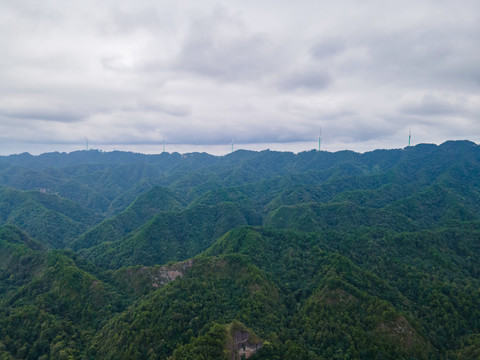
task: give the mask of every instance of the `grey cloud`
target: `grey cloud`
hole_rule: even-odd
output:
[[[2,7],[3,7],[4,11],[7,9],[14,12],[16,14],[15,18],[18,20],[28,22],[32,26],[39,28],[42,28],[39,25],[40,21],[43,25],[41,26],[62,21],[61,12],[55,6],[51,6],[47,1],[40,3],[29,1],[5,1]]]
[[[328,87],[332,83],[332,79],[328,73],[320,70],[314,70],[312,71],[303,71],[293,72],[282,78],[278,82],[278,84],[281,89],[290,91],[293,90],[307,90],[316,91],[323,90]]]
[[[394,137],[404,128],[404,125],[400,123],[392,121],[388,121],[386,117],[364,116],[348,116],[339,121],[328,122],[326,127],[322,127],[322,138],[340,141],[346,143],[357,143],[355,144]]]
[[[324,105],[320,103],[313,104],[297,101],[284,101],[279,103],[278,108],[282,113],[293,115],[298,118],[305,119],[329,121],[335,121],[347,117],[356,115],[357,114],[345,105]]]
[[[179,70],[191,72],[196,74],[226,81],[237,80],[256,80],[270,72],[275,65],[273,60],[276,56],[274,47],[268,37],[259,33],[253,33],[244,25],[239,17],[229,13],[223,8],[217,7],[212,15],[196,19],[191,25],[181,51],[173,66]]]
[[[364,67],[359,67],[360,71],[372,74],[372,79],[379,81],[394,81],[398,84],[420,86],[439,86],[443,89],[461,86],[479,79],[478,63],[480,62],[480,50],[477,45],[478,37],[472,36],[472,33],[462,34],[462,30],[447,27],[434,29],[416,28],[384,34],[375,34],[363,43],[369,55]]]
[[[469,113],[468,103],[460,99],[452,100],[447,97],[441,97],[428,94],[422,97],[419,101],[410,102],[401,106],[400,109],[401,113],[409,115],[426,116],[465,115]]]
[[[42,120],[50,122],[63,122],[68,123],[81,121],[88,112],[76,106],[72,106],[69,104],[62,104],[48,103],[46,99],[42,97],[34,98],[31,93],[24,93],[26,94],[5,96],[0,103],[0,116],[13,119],[38,120]]]
[[[41,120],[49,121],[54,122],[77,122],[82,120],[82,117],[77,114],[59,111],[35,111],[31,110],[12,112],[2,112],[0,109],[0,114],[8,117],[20,119]]]
[[[457,118],[454,120],[448,117],[428,117],[416,115],[407,115],[397,114],[399,115],[385,116],[385,120],[393,124],[399,124],[397,131],[398,137],[403,137],[406,141],[411,130],[413,143],[430,142],[434,142],[438,143],[438,139],[445,141],[451,139],[470,139],[475,140],[475,136],[478,139],[477,135],[480,131],[480,125],[468,118]]]
[[[195,127],[186,127],[180,131],[168,132],[168,139],[180,144],[190,143],[207,145],[210,144],[229,144],[234,137],[236,143],[285,143],[312,139],[311,132],[305,130],[295,126],[289,126],[286,124],[279,124],[279,126],[273,126],[265,124],[251,124],[247,132],[230,126],[228,130],[216,127],[203,126]]]
[[[126,3],[128,7],[120,3],[110,7],[108,13],[108,17],[102,19],[98,24],[98,28],[102,34],[111,35],[125,35],[139,30],[156,31],[171,27],[172,26],[171,21],[168,16],[163,15],[152,5],[145,4],[141,2],[137,2],[135,3]]]
[[[301,121],[285,121],[285,116],[281,115],[274,119],[267,115],[263,115],[261,120],[258,116],[250,118],[237,114],[224,117],[220,115],[215,119],[205,118],[201,116],[184,117],[176,118],[159,117],[157,123],[151,125],[159,128],[162,134],[168,142],[180,144],[184,143],[195,144],[229,144],[234,136],[236,143],[246,143],[273,142],[280,143],[310,139],[312,134],[312,127],[309,122]]]
[[[125,31],[127,32],[135,30],[139,28],[143,28],[149,26],[155,26],[161,23],[161,20],[157,11],[155,8],[151,7],[144,8],[136,10],[128,9],[130,10],[126,11],[116,6],[112,10],[113,23],[115,24],[116,30],[121,32]]]
[[[310,49],[310,53],[314,59],[320,60],[334,56],[344,51],[345,49],[345,45],[343,41],[339,39],[330,39],[321,41],[316,44]]]
[[[138,105],[137,109],[140,110],[158,112],[167,114],[172,116],[179,117],[184,117],[189,116],[193,113],[191,107],[185,104],[180,104],[170,103],[162,101],[147,101],[145,102],[141,101]]]

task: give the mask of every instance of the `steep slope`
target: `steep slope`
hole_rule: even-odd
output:
[[[430,231],[407,233],[398,233],[371,229],[355,230],[350,233],[328,232],[306,233],[260,228],[241,228],[229,232],[204,253],[209,256],[217,256],[221,254],[242,254],[273,278],[290,300],[299,304],[290,308],[299,309],[292,324],[297,334],[293,337],[304,339],[305,350],[328,357],[362,356],[370,357],[367,352],[383,347],[382,353],[391,358],[407,358],[413,354],[415,358],[444,358],[447,352],[454,352],[463,347],[462,342],[479,333],[480,311],[473,304],[480,300],[478,275],[480,267],[478,238],[480,234],[478,223],[458,223],[456,227]],[[408,344],[408,347],[395,348],[394,344]],[[356,333],[352,344],[347,335]],[[316,328],[317,324],[328,324],[321,328]],[[401,337],[408,334],[414,337]],[[406,348],[408,353],[401,352]]]
[[[358,289],[345,281],[331,270],[334,274],[325,274],[317,290],[302,305],[293,322],[302,325],[299,331],[299,338],[306,344],[309,351],[329,359],[343,359],[347,358],[366,359],[372,359],[380,356],[389,359],[429,359],[433,354],[432,347],[429,343],[404,315],[387,302]]]
[[[33,240],[20,230],[12,225],[0,226],[0,294],[5,297],[11,291],[15,290],[20,286],[32,280],[33,276],[37,273],[43,264],[45,256],[44,254],[45,246]]]
[[[257,337],[251,330],[244,326],[241,322],[236,321],[226,325],[214,324],[207,333],[194,339],[189,343],[178,348],[173,352],[172,360],[189,359],[216,360],[224,359],[225,360],[235,360],[246,359],[257,353],[262,347],[262,340]]]
[[[229,256],[216,259],[200,259],[195,261],[193,266],[184,276],[152,293],[135,303],[125,312],[115,317],[104,327],[95,340],[96,358],[109,359],[133,358],[140,359],[164,359],[169,357],[178,346],[189,343],[204,329],[208,330],[214,323],[228,324],[237,318],[261,336],[284,324],[285,309],[280,300],[279,291],[257,268],[246,263],[240,257]]]
[[[80,237],[70,245],[72,249],[77,250],[94,246],[104,242],[110,242],[117,241],[138,228],[147,222],[155,215],[161,212],[179,211],[183,206],[172,191],[164,187],[156,186],[143,193],[124,211],[104,221]]]
[[[115,269],[123,266],[138,265],[147,265],[164,264],[170,261],[176,261],[183,260],[196,255],[211,245],[215,240],[228,231],[238,226],[252,224],[259,224],[260,220],[257,214],[250,209],[230,203],[221,203],[214,206],[196,205],[179,212],[173,212],[159,213],[135,232],[118,241],[110,242],[104,242],[96,246],[80,251],[79,255],[83,258],[94,263],[98,268]]]
[[[435,227],[446,222],[457,221],[470,221],[479,219],[478,213],[466,206],[462,198],[450,190],[434,185],[405,198],[380,206],[362,206],[358,204],[367,196],[376,197],[375,193],[369,192],[365,194],[360,192],[337,195],[335,199],[347,199],[349,201],[321,203],[304,203],[292,206],[280,206],[268,214],[264,221],[265,225],[281,228],[287,228],[305,231],[322,230],[344,230],[356,227],[377,227],[399,231],[409,231]],[[391,197],[393,201],[396,197]]]
[[[8,359],[26,359],[79,357],[86,349],[86,341],[102,324],[115,305],[117,296],[107,291],[103,283],[91,275],[79,269],[71,258],[56,250],[46,250],[15,228],[7,226],[0,228],[0,250],[1,256],[0,283],[0,357]]]
[[[54,248],[61,248],[67,245],[71,241],[99,221],[99,217],[92,212],[68,200],[60,198],[59,196],[32,191],[24,192],[11,189],[0,188],[0,224],[14,224],[31,236],[43,243]]]

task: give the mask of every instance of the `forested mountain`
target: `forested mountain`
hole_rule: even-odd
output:
[[[90,210],[69,200],[64,199],[59,196],[32,191],[28,191],[24,192],[6,188],[0,188],[0,224],[13,224],[24,230],[26,233],[47,245],[54,248],[60,248],[65,247],[68,243],[76,238],[98,222],[102,218]]]
[[[346,151],[333,153],[312,151],[300,153],[238,151],[222,157],[196,153],[151,155],[117,152],[86,151],[0,157],[0,277],[0,359],[239,359],[243,356],[252,359],[471,359],[480,358],[480,147],[469,141],[450,141],[438,146],[424,144],[403,149],[379,150],[362,154]]]

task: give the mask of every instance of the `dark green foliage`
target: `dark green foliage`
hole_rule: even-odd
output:
[[[118,296],[106,289],[106,285],[91,275],[79,269],[71,258],[57,250],[47,251],[17,230],[11,227],[1,227],[0,232],[0,250],[4,267],[0,268],[0,287],[2,294],[0,301],[0,338],[2,343],[0,355],[16,359],[79,358],[86,349],[86,342],[105,321],[119,304]]]
[[[194,339],[189,343],[178,348],[173,352],[172,360],[229,360],[230,358],[228,355],[226,348],[228,336],[226,325],[214,324],[206,334]]]
[[[0,189],[0,224],[12,224],[17,226],[32,237],[51,247],[58,248],[64,247],[71,241],[87,230],[91,226],[98,222],[99,218],[92,212],[70,201],[61,198],[55,195],[51,195],[33,191],[23,192],[10,189]]]
[[[20,286],[30,281],[43,265],[45,260],[45,247],[31,239],[18,229],[10,225],[0,227],[0,292],[3,296],[0,300],[4,298],[12,291],[16,289]]]
[[[124,266],[129,266],[138,264],[147,265],[163,264],[172,261],[184,260],[197,254],[209,247],[218,237],[237,226],[260,223],[259,217],[252,210],[230,203],[221,203],[214,206],[197,205],[180,212],[167,212],[158,214],[136,231],[123,239],[113,242],[105,242],[97,246],[80,251],[80,255],[100,268],[114,269]]]
[[[277,288],[255,267],[246,263],[243,258],[236,256],[229,256],[216,259],[197,259],[193,266],[184,276],[152,293],[136,303],[125,312],[115,317],[103,329],[96,340],[97,357],[108,359],[135,358],[142,359],[163,359],[171,355],[176,347],[191,341],[193,337],[204,329],[208,329],[212,322],[227,324],[238,318],[248,326],[268,333],[284,323],[285,309],[281,302],[281,298]]]
[[[96,151],[0,157],[0,184],[9,188],[0,188],[0,223],[14,224],[0,227],[0,359],[46,359],[50,358],[99,359],[203,359],[240,358],[240,348],[254,352],[250,359],[474,359],[480,356],[480,148],[469,141],[460,141],[390,150],[379,150],[363,154],[346,151],[334,153],[311,151],[297,154],[266,151],[237,151],[221,158],[205,154],[171,154],[149,155]]]
[[[248,346],[257,349],[262,347],[262,341],[249,329],[239,321],[235,321],[227,325],[215,324],[209,329],[207,333],[194,339],[187,344],[179,347],[173,352],[172,360],[189,359],[201,359],[208,360],[223,359],[227,360],[234,359],[243,359],[246,355],[245,350]]]
[[[172,193],[169,189],[157,186],[152,188],[148,191],[138,197],[126,210],[115,216],[104,221],[72,243],[70,246],[75,250],[92,247],[103,242],[110,242],[119,240],[131,232],[137,229],[158,213],[178,210],[182,208],[181,204]]]
[[[301,325],[302,330],[299,335],[303,341],[311,347],[311,351],[330,359],[360,358],[375,359],[380,353],[384,358],[399,359],[427,359],[431,349],[430,345],[423,339],[406,319],[402,316],[388,303],[359,290],[338,278],[334,276],[326,278],[326,285],[311,296],[302,307],[294,321]]]

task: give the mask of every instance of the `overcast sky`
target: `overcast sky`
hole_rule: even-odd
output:
[[[399,1],[377,0],[298,0],[165,1],[79,0],[1,0],[0,8],[0,154],[85,149],[85,137],[93,149],[161,152],[164,138],[167,151],[205,151],[217,154],[228,153],[235,137],[235,148],[301,151],[317,147],[321,128],[323,150],[333,151],[344,149],[359,151],[407,146],[410,128],[413,143],[440,143],[449,139],[468,139],[480,143],[480,0],[405,0]]]

